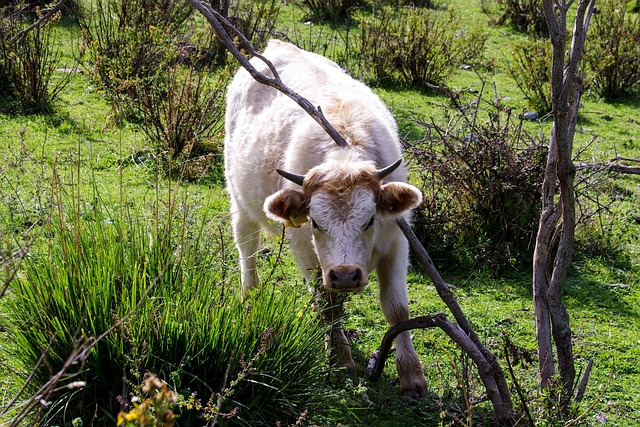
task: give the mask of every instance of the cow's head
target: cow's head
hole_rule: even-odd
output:
[[[392,182],[383,184],[382,180],[399,166],[400,160],[388,167],[378,171],[372,162],[327,162],[313,168],[304,176],[278,171],[285,178],[301,186],[301,189],[289,188],[277,192],[266,199],[264,209],[268,217],[289,226],[297,227],[310,221],[313,235],[313,244],[321,266],[324,286],[337,292],[361,292],[368,283],[368,270],[381,219],[391,219],[404,214],[421,202],[421,192],[416,188],[403,182]]]

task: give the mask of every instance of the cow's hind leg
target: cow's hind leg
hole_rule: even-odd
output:
[[[386,258],[378,267],[377,272],[380,289],[380,301],[382,310],[388,322],[392,325],[409,318],[408,299],[406,284],[406,258],[400,256]],[[410,332],[406,331],[395,337],[396,351],[396,365],[400,382],[400,390],[402,394],[413,397],[425,395],[427,386],[423,371],[422,365],[412,343]],[[399,242],[399,246],[403,246],[396,253],[401,254],[407,251],[406,241]]]
[[[246,215],[241,212],[234,211],[232,215],[232,222],[235,241],[239,253],[241,272],[241,278],[243,295],[246,295],[258,285],[258,276],[256,266],[256,254],[259,248],[260,242],[260,227]]]

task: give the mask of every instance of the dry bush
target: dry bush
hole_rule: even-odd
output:
[[[520,31],[531,33],[540,36],[544,36],[548,35],[548,30],[541,2],[538,0],[498,0],[498,4],[504,8],[504,13],[500,19],[500,23],[507,22]]]
[[[352,10],[358,5],[363,2],[359,0],[301,0],[297,2],[299,6],[306,10],[309,19],[313,21],[324,22],[336,22],[349,21]]]
[[[546,161],[546,145],[541,137],[528,134],[509,108],[504,107],[497,99],[485,99],[482,95],[465,101],[463,94],[450,94],[454,107],[444,125],[432,122],[418,121],[425,133],[424,139],[408,143],[408,150],[412,159],[412,170],[421,182],[424,201],[414,212],[414,228],[419,238],[436,259],[445,259],[466,264],[480,263],[497,270],[521,262],[532,249],[540,211],[540,189]]]

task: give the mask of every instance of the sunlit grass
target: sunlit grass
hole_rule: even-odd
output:
[[[106,101],[83,74],[74,74],[51,115],[0,116],[0,229],[3,245],[17,248],[27,240],[36,239],[28,266],[20,272],[23,287],[33,280],[26,295],[39,303],[30,311],[16,312],[26,325],[49,321],[49,326],[31,330],[35,349],[16,358],[17,337],[5,327],[0,332],[0,386],[3,403],[13,396],[41,348],[54,330],[61,338],[57,361],[63,358],[77,329],[93,336],[128,315],[149,288],[148,303],[140,307],[93,352],[93,364],[80,374],[89,379],[86,393],[110,400],[123,393],[123,387],[98,388],[96,378],[122,378],[124,367],[130,392],[138,385],[142,368],[154,369],[185,397],[198,388],[204,401],[221,388],[229,359],[255,355],[256,346],[269,326],[284,331],[280,338],[293,346],[286,355],[277,349],[267,354],[283,366],[293,363],[291,375],[314,374],[326,367],[324,358],[304,354],[306,347],[322,354],[322,338],[304,310],[301,323],[298,313],[311,300],[286,246],[280,258],[278,241],[266,240],[259,255],[262,277],[271,277],[272,285],[251,304],[265,309],[246,311],[239,299],[239,279],[228,217],[228,202],[223,186],[210,180],[176,186],[176,180],[158,176],[152,148],[137,126],[115,118]],[[566,299],[574,335],[578,368],[593,356],[595,365],[583,410],[596,403],[586,420],[592,424],[632,426],[640,423],[639,398],[640,300],[638,200],[640,189],[637,178],[612,176],[610,180],[628,191],[604,217],[613,227],[578,230],[578,251],[566,290]],[[399,400],[393,356],[388,363],[381,381],[367,384],[374,407],[353,399],[358,390],[338,384],[333,391],[354,406],[353,413],[331,412],[323,424],[356,426],[431,425],[450,422],[460,396],[455,370],[463,366],[459,352],[438,330],[415,331],[415,345],[425,367],[430,394],[424,402],[409,403]],[[522,269],[498,278],[482,270],[464,271],[442,264],[445,279],[457,288],[454,292],[484,342],[505,362],[503,333],[528,352],[536,350],[530,273]],[[617,156],[640,158],[639,104],[635,98],[609,104],[588,93],[584,95],[575,146],[585,161],[603,161]],[[487,57],[493,68],[458,71],[449,82],[453,89],[471,88],[493,94],[493,82],[502,101],[520,113],[528,106],[506,72],[503,50],[509,39],[521,37],[506,27],[490,28]],[[370,288],[347,303],[347,324],[360,372],[388,327],[378,306],[378,294],[373,280]],[[403,139],[422,138],[412,118],[442,120],[447,99],[435,93],[411,89],[398,90],[374,88],[396,115]],[[409,286],[411,315],[433,314],[445,308],[425,276],[412,271]],[[293,5],[286,5],[282,16],[297,20],[301,38],[311,34],[339,44],[330,26],[304,26]],[[519,383],[527,390],[531,405],[542,398],[537,393],[536,362],[516,366]],[[486,22],[478,7],[466,8],[467,0],[455,0],[467,18],[483,26]],[[317,396],[301,393],[297,404],[286,409],[294,419]],[[15,291],[0,303],[0,323],[6,325],[9,304],[17,304]],[[275,370],[259,367],[270,374],[255,377],[236,392],[262,386]],[[106,405],[99,415],[112,425],[120,407]],[[550,121],[526,123],[528,129],[549,135]],[[226,403],[225,410],[254,404],[240,396]],[[79,410],[87,403],[67,397],[68,411]],[[237,315],[236,328],[222,334],[223,324]],[[62,229],[55,223],[61,212],[70,228]],[[175,230],[165,234],[170,211]],[[65,65],[73,64],[70,42]],[[605,284],[624,284],[627,288],[604,288]],[[230,350],[231,341],[240,342],[242,349]],[[328,45],[338,55],[344,53],[340,46]],[[611,236],[607,247],[598,232]],[[481,404],[477,416],[491,413]],[[66,197],[64,208],[58,205],[59,196]],[[246,318],[253,326],[237,327]],[[215,360],[204,355],[218,350]],[[77,34],[73,28],[65,28],[67,35]],[[73,289],[76,298],[66,298]]]
[[[75,200],[61,196],[44,231],[52,238],[25,262],[25,269],[3,302],[3,323],[15,344],[9,352],[27,367],[34,367],[51,341],[42,366],[37,371],[36,384],[46,381],[51,374],[59,371],[81,337],[92,339],[100,337],[83,365],[70,367],[59,385],[60,391],[48,397],[53,404],[42,413],[46,424],[79,418],[88,421],[97,410],[99,424],[106,423],[124,409],[145,372],[155,373],[186,399],[194,393],[205,409],[192,413],[182,407],[182,419],[189,420],[196,416],[213,417],[217,411],[238,411],[235,420],[253,425],[296,419],[306,410],[317,409],[326,372],[322,329],[308,304],[305,309],[297,301],[310,298],[295,292],[282,292],[271,283],[249,300],[241,300],[230,269],[227,234],[205,229],[212,223],[206,217],[192,218],[189,203],[149,219],[134,209],[110,210],[100,202],[99,194],[95,193],[91,210],[77,211]],[[63,387],[76,380],[87,383],[82,389],[69,391]],[[224,394],[219,406],[206,408],[208,401],[219,402],[216,393]]]

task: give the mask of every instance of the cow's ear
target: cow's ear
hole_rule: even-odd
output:
[[[422,201],[422,196],[420,191],[415,187],[406,183],[396,182],[391,182],[382,186],[380,195],[377,206],[378,211],[384,216],[393,217],[400,216],[419,205]]]
[[[308,214],[309,210],[307,201],[302,192],[294,189],[284,189],[273,194],[266,199],[264,205],[264,210],[267,216],[271,219],[282,223],[288,227],[299,227],[304,223],[308,221]]]

